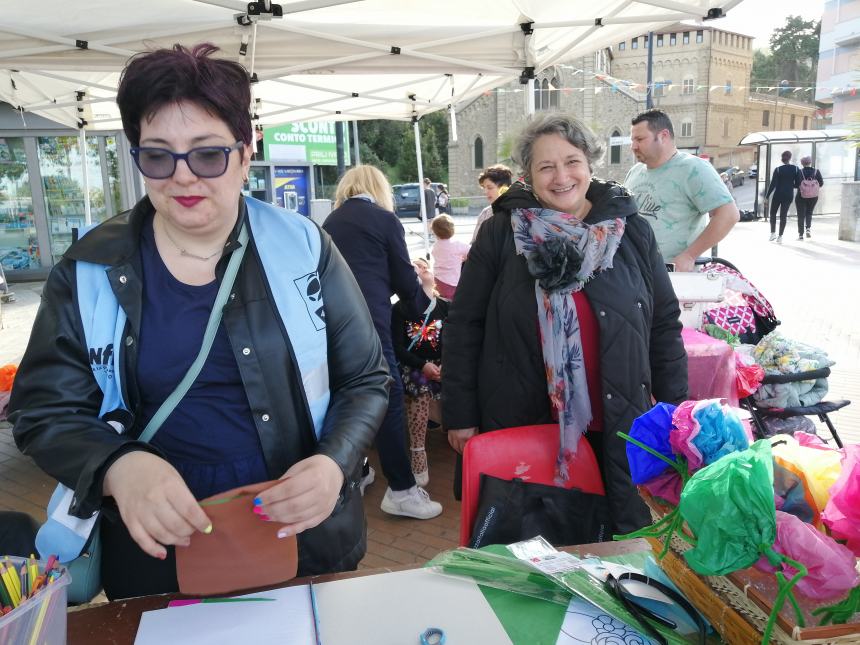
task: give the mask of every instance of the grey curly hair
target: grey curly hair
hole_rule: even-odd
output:
[[[602,157],[604,150],[593,133],[583,122],[573,115],[561,113],[545,113],[536,116],[527,123],[516,139],[512,155],[512,159],[520,168],[525,176],[529,179],[532,160],[532,150],[535,142],[541,136],[551,134],[561,135],[564,139],[584,153],[589,165],[589,170],[593,172],[593,165]]]

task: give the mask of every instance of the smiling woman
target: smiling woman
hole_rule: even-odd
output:
[[[559,422],[558,481],[564,483],[583,434],[598,456],[616,534],[627,532],[648,524],[650,516],[632,484],[626,461],[624,443],[616,434],[627,429],[634,418],[651,407],[652,396],[662,401],[677,401],[687,396],[686,357],[680,335],[679,308],[650,226],[639,217],[633,197],[620,185],[592,178],[592,165],[603,153],[591,132],[575,117],[551,112],[532,119],[518,139],[514,156],[525,176],[492,204],[494,215],[485,223],[466,260],[446,328],[443,349],[443,423],[450,443],[459,453],[474,433],[518,426]]]
[[[250,87],[247,71],[236,63],[215,57],[216,47],[204,44],[188,49],[179,45],[134,57],[123,72],[117,99],[134,160],[144,177],[147,195],[131,210],[100,224],[70,247],[49,278],[30,344],[19,369],[10,407],[16,443],[47,472],[65,485],[40,536],[40,553],[64,553],[63,561],[76,557],[93,534],[102,540],[101,578],[109,599],[177,590],[176,549],[193,548],[201,533],[226,532],[226,541],[243,537],[226,526],[213,526],[200,500],[240,487],[268,483],[235,524],[267,522],[272,539],[298,535],[300,576],[355,568],[366,550],[365,521],[357,488],[363,454],[372,441],[387,404],[388,372],[374,326],[351,272],[327,236],[308,219],[241,196],[251,156]],[[83,526],[99,510],[96,526],[75,534],[65,526]]]

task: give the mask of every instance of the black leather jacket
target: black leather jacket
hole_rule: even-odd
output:
[[[16,377],[10,403],[10,417],[17,446],[46,472],[76,492],[70,513],[85,519],[101,507],[103,475],[110,464],[131,449],[159,453],[155,447],[135,440],[143,429],[134,413],[140,402],[136,374],[142,295],[139,243],[142,224],[154,208],[146,197],[132,209],[105,222],[70,247],[47,280],[29,344]],[[222,318],[234,352],[271,478],[279,477],[296,462],[314,454],[328,455],[341,467],[345,478],[343,496],[329,519],[299,536],[300,575],[355,568],[366,549],[365,517],[357,487],[361,459],[370,446],[387,407],[389,373],[363,297],[349,269],[327,234],[320,231],[322,242],[318,272],[324,293],[331,399],[321,438],[317,444],[301,379],[288,336],[272,300],[252,238]],[[102,394],[92,374],[76,297],[75,260],[107,264],[110,283],[128,318],[120,364],[123,371],[124,398],[131,412],[123,421],[129,430],[120,435],[98,416]],[[245,203],[240,199],[240,218],[228,241],[228,251],[215,269],[222,276],[231,250],[238,248],[238,229],[245,216]],[[284,267],[269,267],[269,271],[288,270],[288,257]]]

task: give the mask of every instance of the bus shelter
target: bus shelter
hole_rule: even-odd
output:
[[[766,131],[750,133],[744,136],[738,145],[756,146],[757,178],[754,210],[757,215],[767,216],[761,205],[775,168],[781,164],[781,155],[786,150],[792,153],[791,163],[799,166],[801,157],[812,156],[812,165],[821,171],[824,182],[824,186],[815,209],[815,214],[838,214],[840,210],[843,181],[854,181],[857,152],[854,142],[846,141],[852,131],[841,129],[822,130]]]

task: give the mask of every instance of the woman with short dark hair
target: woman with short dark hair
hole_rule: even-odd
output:
[[[471,241],[473,244],[477,237],[478,231],[487,219],[493,215],[492,204],[499,196],[505,192],[512,182],[512,170],[503,164],[496,164],[486,168],[479,176],[478,182],[484,192],[489,205],[482,210],[476,221]]]
[[[591,443],[600,464],[615,533],[633,531],[650,523],[650,514],[631,483],[624,443],[617,433],[628,431],[634,418],[651,408],[653,395],[659,401],[678,402],[687,398],[686,355],[680,334],[679,307],[650,225],[639,216],[635,200],[621,185],[592,177],[592,166],[602,151],[593,134],[578,119],[561,113],[536,116],[527,126],[515,145],[515,159],[525,176],[493,203],[494,216],[484,225],[464,264],[456,298],[451,306],[443,347],[443,423],[450,443],[458,453],[474,434],[510,427],[560,422],[558,477],[564,481],[582,436]]]
[[[787,150],[781,154],[782,165],[775,169],[765,196],[766,200],[770,199],[770,240],[782,244],[784,230],[786,226],[788,210],[794,198],[794,190],[799,187],[801,175],[797,167],[790,163],[793,154]],[[776,232],[776,215],[779,210],[779,233]]]
[[[79,524],[100,510],[103,585],[109,599],[176,591],[175,550],[189,545],[193,533],[217,531],[198,500],[241,486],[280,479],[247,504],[248,521],[270,522],[277,537],[299,536],[299,576],[356,568],[366,549],[365,518],[357,487],[364,451],[370,446],[386,406],[389,375],[374,327],[351,272],[328,238],[309,219],[242,196],[253,150],[249,75],[240,64],[213,56],[218,48],[204,43],[189,49],[179,45],[132,57],[121,76],[117,99],[134,160],[143,176],[147,194],[131,209],[95,227],[69,248],[48,279],[28,347],[17,374],[10,404],[15,439],[20,449],[72,492],[62,511]],[[196,361],[207,325],[223,311],[214,340],[196,379],[148,443],[138,438]],[[238,268],[231,290],[220,292],[228,267]],[[216,298],[227,302],[216,311]]]

